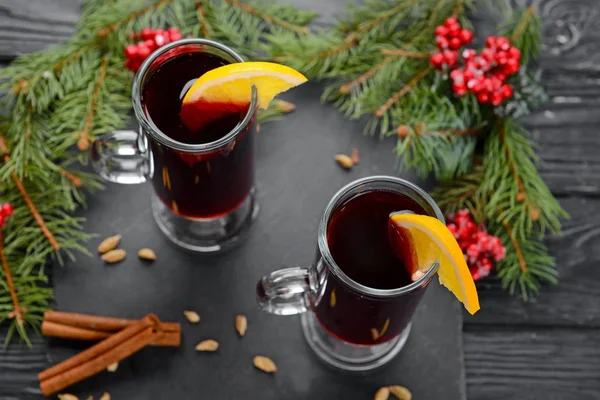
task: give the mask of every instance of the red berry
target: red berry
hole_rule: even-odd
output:
[[[472,31],[467,29],[463,29],[460,34],[460,38],[463,44],[467,44],[471,42],[472,42],[474,35]]]
[[[454,93],[458,96],[464,96],[467,92],[467,88],[465,84],[463,83],[454,83],[452,87]]]
[[[482,57],[477,57],[474,61],[476,69],[479,69],[483,71],[488,71],[490,68],[490,62]]]
[[[444,37],[448,35],[449,31],[448,27],[447,27],[443,25],[440,25],[436,27],[434,32],[436,36],[442,36]]]
[[[506,84],[501,87],[502,96],[505,98],[510,98],[513,94],[513,89],[511,85],[507,84]]]
[[[507,38],[503,36],[501,36],[496,39],[496,46],[501,50],[507,51],[510,47],[510,40]]]
[[[477,268],[473,268],[471,271],[471,274],[474,281],[477,281],[481,279],[481,276],[478,269]]]
[[[462,209],[457,212],[457,217],[471,219],[471,215],[469,209]]]
[[[178,30],[177,32],[171,33],[169,33],[169,37],[171,42],[173,42],[181,39],[182,37],[180,32]]]
[[[521,56],[521,51],[516,47],[511,47],[508,51],[507,53],[509,58],[513,58],[514,59],[519,60]]]
[[[488,48],[484,48],[481,52],[481,57],[487,61],[490,62],[494,60],[496,56],[496,52],[493,50]]]
[[[475,244],[470,244],[466,249],[466,254],[468,258],[469,261],[474,262],[478,259],[480,254],[480,251],[479,247]]]
[[[138,47],[135,45],[129,45],[125,47],[125,54],[126,58],[130,59],[134,58],[138,56]]]
[[[458,230],[457,226],[453,223],[449,223],[447,226],[448,229],[452,234],[455,238],[458,238]]]
[[[163,29],[157,29],[154,31],[154,35],[152,37],[153,39],[155,35],[162,35],[167,32]]]
[[[477,99],[479,103],[487,103],[489,100],[489,96],[487,93],[483,92],[477,94]]]
[[[167,33],[170,35],[176,33],[181,34],[180,30],[178,28],[174,27],[171,27],[167,29]]]
[[[494,36],[489,36],[488,38],[487,36],[485,43],[487,48],[495,48],[496,46],[496,37]]]
[[[144,41],[144,44],[149,48],[150,52],[153,52],[157,47],[157,45],[155,41],[151,39],[149,39]]]
[[[436,39],[436,44],[439,49],[442,50],[446,49],[449,45],[449,41],[446,38],[441,36],[437,36]]]
[[[492,76],[496,78],[502,82],[504,82],[506,79],[506,75],[501,72],[499,71],[501,70],[495,70],[492,72]]]
[[[152,38],[154,34],[151,28],[143,28],[141,32],[141,36],[143,40],[148,40]]]
[[[495,106],[499,106],[503,102],[504,98],[501,92],[500,91],[496,91],[492,93],[490,103]]]
[[[462,52],[462,56],[465,61],[468,61],[473,59],[476,55],[476,51],[473,49],[466,49]]]
[[[461,29],[459,25],[454,25],[451,27],[449,27],[449,31],[448,36],[452,38],[457,38],[460,40],[461,33]]]
[[[450,48],[454,49],[455,50],[459,49],[462,45],[462,43],[460,39],[455,37],[456,38],[452,38],[449,43]]]
[[[458,21],[457,18],[453,17],[450,17],[446,19],[444,25],[448,28],[452,28],[450,27],[454,26],[458,25]]]
[[[443,54],[438,52],[431,55],[430,60],[430,64],[431,62],[432,66],[438,69],[441,69],[441,67],[444,61],[444,57]]]
[[[465,70],[467,71],[464,71],[463,76],[464,81],[467,82],[471,80],[475,75],[474,75],[473,71],[469,70]]]
[[[149,56],[151,52],[149,48],[144,42],[140,42],[139,44],[138,42],[138,49],[139,59],[143,61],[144,60]]]
[[[456,81],[461,81],[461,83],[464,79],[463,72],[461,69],[455,69],[450,72],[450,77],[456,84]]]
[[[511,59],[508,59],[506,63],[506,68],[509,75],[518,72],[520,66],[519,62],[515,59]]]
[[[493,266],[492,262],[487,258],[480,258],[476,263],[476,267],[481,277],[484,277],[489,275]]]
[[[450,66],[456,65],[457,57],[458,56],[456,51],[450,51],[446,50],[448,51],[444,51],[443,55],[444,57],[444,62]]]
[[[506,250],[504,247],[500,247],[496,249],[493,249],[495,250],[491,252],[493,259],[499,262],[503,260],[505,258],[506,254]]]
[[[154,38],[154,42],[155,42],[157,48],[159,48],[166,44],[166,41],[163,35],[161,34],[156,34]]]
[[[13,215],[14,210],[13,206],[9,203],[5,203],[1,206],[0,210],[0,214],[6,217],[9,217]]]
[[[492,76],[490,79],[490,80],[492,84],[492,88],[495,92],[496,91],[500,89],[502,85],[502,81],[497,77],[496,76]]]

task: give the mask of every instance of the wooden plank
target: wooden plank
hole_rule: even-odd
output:
[[[32,332],[31,340],[33,346],[30,348],[25,345],[14,344],[5,349],[0,349],[0,399],[5,400],[16,400],[37,399],[41,399],[39,385],[37,379],[37,374],[42,370],[48,366],[47,357],[47,345],[44,338],[37,336]],[[6,329],[0,329],[0,342],[3,343],[5,337]]]
[[[501,324],[555,326],[583,326],[600,328],[600,268],[596,267],[600,260],[600,199],[566,198],[560,202],[571,215],[571,220],[564,221],[564,233],[562,237],[549,238],[547,244],[556,258],[559,267],[560,281],[557,286],[544,286],[537,298],[527,303],[510,296],[507,292],[502,290],[499,282],[495,280],[484,281],[480,285],[481,310],[474,316],[465,316],[464,321],[466,325],[475,324],[497,325]]]
[[[0,59],[10,59],[19,54],[34,52],[45,48],[50,45],[62,42],[71,36],[79,16],[80,0],[29,0],[25,1],[19,0],[3,0],[0,4]]]
[[[509,330],[485,331],[481,330],[464,332],[467,376],[467,393],[469,399],[486,400],[514,399],[525,400],[600,400],[600,330],[552,330],[536,329],[524,331]]]

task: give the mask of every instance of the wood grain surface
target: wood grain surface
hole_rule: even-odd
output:
[[[508,399],[531,400],[577,400],[600,399],[600,245],[600,121],[600,0],[511,0],[513,4],[524,6],[535,4],[543,19],[544,48],[540,63],[544,70],[544,81],[550,96],[550,101],[545,108],[528,117],[523,123],[533,132],[542,160],[541,171],[547,183],[571,216],[564,224],[564,233],[561,237],[549,238],[547,243],[558,262],[561,279],[559,286],[544,287],[540,296],[526,304],[509,296],[502,289],[498,281],[490,280],[480,284],[482,311],[475,317],[465,317],[464,347],[467,370],[467,393],[469,399],[484,400]],[[19,54],[42,49],[51,44],[60,42],[69,36],[78,14],[77,0],[0,0],[0,60],[8,60]],[[44,342],[36,339],[33,351],[15,346],[0,352],[0,399],[18,399],[45,361],[42,350]],[[477,22],[492,33],[495,15],[476,16]],[[328,8],[332,16],[337,10]]]

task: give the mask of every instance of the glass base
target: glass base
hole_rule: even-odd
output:
[[[351,344],[340,340],[330,335],[319,323],[313,312],[309,312],[301,313],[301,322],[304,335],[309,345],[321,360],[330,365],[343,370],[357,372],[368,371],[383,366],[394,358],[401,350],[404,346],[410,333],[411,327],[410,323],[398,337],[383,344],[371,346],[360,346]]]
[[[236,209],[228,214],[220,217],[208,219],[190,219],[174,214],[154,193],[152,197],[152,213],[157,224],[164,234],[175,244],[185,249],[197,252],[211,253],[225,250],[238,244],[245,236],[258,214],[259,208],[253,188],[245,201]]]

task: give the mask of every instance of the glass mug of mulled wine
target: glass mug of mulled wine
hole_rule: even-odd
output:
[[[415,270],[415,258],[401,232],[388,222],[390,214],[403,211],[432,216],[444,221],[442,212],[429,195],[417,186],[399,178],[384,176],[373,176],[354,181],[337,192],[327,205],[318,227],[318,245],[315,263],[306,268],[296,267],[280,270],[263,277],[257,284],[257,297],[260,309],[278,315],[291,315],[301,313],[302,330],[309,345],[322,360],[331,365],[348,371],[366,371],[383,365],[392,359],[402,349],[410,333],[412,317],[425,291],[438,269],[437,262],[423,274],[409,272]]]
[[[135,77],[132,92],[133,107],[141,132],[118,131],[105,135],[94,143],[92,150],[92,162],[99,174],[109,181],[126,184],[134,184],[150,181],[154,189],[151,205],[155,221],[166,236],[179,246],[193,251],[206,252],[219,251],[236,243],[242,238],[257,215],[258,209],[254,191],[254,138],[256,131],[257,92],[253,86],[251,104],[242,111],[233,111],[194,132],[181,123],[180,114],[183,97],[195,80],[206,72],[221,66],[244,61],[241,56],[225,45],[205,39],[184,39],[163,46],[150,55],[141,66]]]

